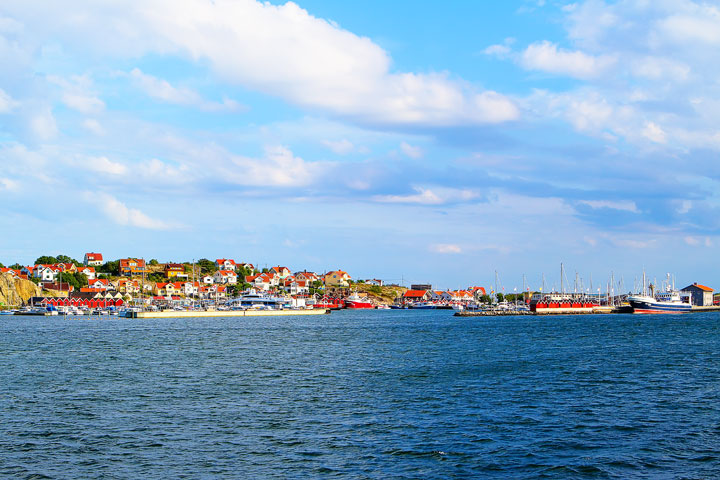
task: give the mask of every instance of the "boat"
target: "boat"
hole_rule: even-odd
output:
[[[680,313],[686,313],[692,310],[691,294],[675,290],[674,285],[670,278],[669,273],[665,286],[665,291],[655,294],[655,286],[651,283],[649,286],[649,294],[645,287],[646,283],[645,271],[643,273],[643,290],[641,294],[631,295],[627,299],[634,313],[643,314],[657,314]]]
[[[375,307],[373,303],[366,299],[362,299],[357,293],[358,292],[353,292],[350,296],[345,299],[345,307],[349,309],[374,309]]]

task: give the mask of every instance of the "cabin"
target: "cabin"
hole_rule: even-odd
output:
[[[713,306],[713,289],[709,287],[699,284],[696,282],[684,288],[680,291],[683,292],[690,293],[692,300],[692,305],[697,306]]]
[[[94,253],[86,253],[84,257],[84,261],[83,263],[85,267],[92,266],[99,266],[103,264],[103,255],[100,253]]]

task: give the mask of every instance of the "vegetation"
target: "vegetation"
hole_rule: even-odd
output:
[[[98,273],[106,273],[112,275],[119,275],[119,260],[114,261],[109,261],[98,267],[97,270]]]
[[[19,270],[23,268],[24,268],[24,266],[19,264],[20,263],[16,263],[8,267],[14,269]]]
[[[214,274],[217,270],[215,263],[206,258],[202,258],[195,263],[200,266],[200,270],[201,274]]]
[[[58,275],[57,283],[72,285],[75,289],[79,289],[88,286],[88,281],[87,277],[83,273],[77,272],[75,273],[63,272]]]
[[[160,265],[157,259],[152,259],[149,261],[149,265],[154,266]]]

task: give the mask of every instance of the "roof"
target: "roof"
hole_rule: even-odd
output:
[[[88,259],[89,260],[98,261],[102,261],[103,259],[103,257],[101,253],[86,253],[85,255]]]
[[[408,290],[404,293],[403,297],[408,298],[424,297],[427,292],[426,290]]]
[[[709,287],[697,283],[693,283],[693,284],[686,287],[682,290],[686,290],[694,287],[707,292],[713,292],[713,289]]]

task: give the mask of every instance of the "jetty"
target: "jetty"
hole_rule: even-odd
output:
[[[209,317],[239,317],[262,316],[292,316],[323,315],[330,314],[330,309],[302,309],[294,310],[290,309],[276,310],[266,310],[248,309],[246,310],[214,310],[202,311],[184,310],[146,311],[128,311],[125,315],[126,318],[186,318]]]

